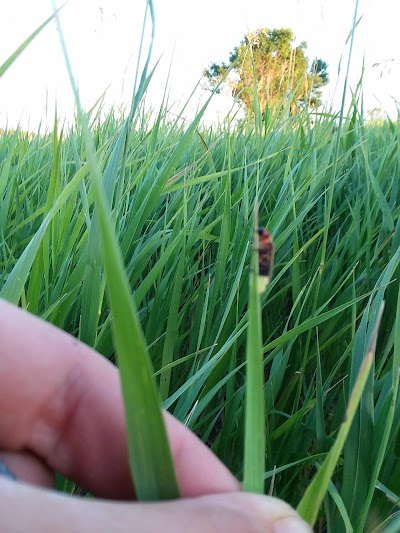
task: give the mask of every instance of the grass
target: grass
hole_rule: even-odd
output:
[[[366,124],[355,102],[341,132],[325,265],[320,264],[325,220],[324,201],[331,179],[334,118],[319,116],[312,128],[307,115],[291,118],[271,117],[258,134],[249,122],[200,131],[169,122],[163,109],[152,125],[145,114],[137,113],[131,129],[124,171],[116,164],[114,191],[109,198],[121,252],[164,403],[170,411],[203,438],[240,479],[243,473],[246,320],[253,211],[258,187],[260,223],[268,227],[274,236],[276,251],[275,275],[262,300],[267,443],[266,480],[275,479],[270,491],[296,505],[336,439],[382,298],[386,301],[374,364],[361,403],[357,426],[352,426],[319,520],[335,531],[345,530],[340,508],[346,508],[354,529],[367,494],[373,489],[365,518],[371,530],[397,508],[392,497],[374,489],[378,482],[394,494],[400,494],[398,463],[400,408],[397,396],[399,310],[397,305],[400,250],[399,205],[399,123],[388,121],[380,127]],[[79,126],[68,133],[29,135],[21,131],[5,132],[0,139],[2,209],[1,217],[1,294],[87,342],[112,360],[114,355],[109,306],[104,296],[104,267],[93,258],[91,239],[94,199]],[[94,113],[89,118],[96,145],[97,159],[103,175],[110,164],[124,123],[112,114],[102,123]],[[101,282],[85,288],[86,269],[99,270]],[[315,310],[316,278],[322,276]],[[87,304],[91,300],[99,302],[98,308]]]
[[[88,120],[93,140],[95,163],[98,167],[117,243],[148,350],[163,405],[206,441],[237,477],[243,480],[245,435],[246,339],[253,212],[257,203],[260,224],[270,229],[276,246],[274,276],[261,300],[266,442],[265,490],[297,506],[314,480],[324,476],[331,448],[340,458],[326,479],[328,489],[321,510],[315,509],[317,531],[394,531],[399,520],[400,482],[400,403],[398,393],[400,315],[399,292],[400,257],[399,122],[388,120],[380,125],[366,123],[357,93],[337,130],[337,117],[329,113],[315,115],[313,125],[307,112],[293,117],[274,109],[254,122],[227,123],[208,128],[200,126],[201,112],[189,126],[179,118],[170,120],[166,103],[154,117],[146,114],[142,103],[136,101],[128,123],[112,111],[102,121],[97,107],[64,133],[56,120],[53,132],[5,131],[0,137],[0,294],[85,341],[114,362],[116,356],[110,309],[96,217],[96,193],[87,145],[82,134],[82,121]],[[342,426],[356,380],[374,335],[383,300],[385,305],[371,369],[351,428]],[[342,454],[337,443],[345,433],[349,429]]]

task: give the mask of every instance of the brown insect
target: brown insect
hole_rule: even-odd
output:
[[[260,294],[265,291],[271,279],[274,259],[274,250],[273,241],[271,235],[267,229],[261,227],[257,229],[258,239],[258,247],[259,265],[258,288]]]

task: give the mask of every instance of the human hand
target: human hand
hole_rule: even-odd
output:
[[[305,532],[311,530],[286,503],[273,498],[240,492],[240,484],[200,440],[169,413],[165,413],[166,426],[182,499],[177,501],[154,503],[136,503],[127,501],[134,497],[129,468],[124,415],[118,370],[103,357],[65,333],[4,301],[0,301],[0,440],[1,458],[15,476],[16,482],[0,474],[0,530],[5,533],[22,532],[39,533],[88,532],[188,532]],[[52,491],[55,470],[91,492],[97,499],[74,497]]]

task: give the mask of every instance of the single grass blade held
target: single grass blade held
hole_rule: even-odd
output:
[[[115,233],[109,206],[106,199],[101,179],[101,172],[87,118],[83,112],[76,83],[72,71],[59,21],[56,17],[65,60],[76,101],[78,115],[90,168],[93,178],[92,184],[100,231],[99,235],[104,261],[107,293],[111,308],[113,337],[119,366],[126,420],[129,455],[129,460],[137,498],[142,501],[153,501],[179,498],[179,491],[168,441],[158,393],[153,375],[153,369],[124,266],[122,256]]]
[[[107,292],[113,317],[112,326],[120,372],[128,432],[129,458],[138,499],[147,501],[179,498],[179,493],[170,452],[158,394],[153,376],[153,371],[140,323],[125,271],[122,258],[100,182],[95,179],[96,184],[93,190],[95,196],[100,226],[100,238],[104,256],[104,262],[107,284]]]
[[[320,507],[327,492],[329,484],[343,448],[366,383],[373,361],[378,333],[380,323],[383,311],[383,305],[378,316],[375,326],[366,354],[350,397],[345,417],[335,442],[318,472],[314,477],[302,498],[297,508],[298,514],[313,527],[317,517]]]
[[[254,242],[251,260],[249,303],[246,354],[247,367],[246,378],[245,423],[244,474],[243,487],[245,491],[264,494],[265,452],[265,411],[264,388],[264,375],[260,294],[269,282],[272,265],[272,242],[268,241],[269,256],[265,256],[264,243],[265,235],[270,239],[269,233],[263,229],[254,231]],[[269,263],[265,264],[264,258]]]

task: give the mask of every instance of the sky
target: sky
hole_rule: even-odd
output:
[[[341,99],[349,49],[348,38],[354,16],[355,0],[281,0],[274,2],[255,0],[205,0],[194,2],[183,0],[154,0],[155,16],[155,36],[152,55],[152,65],[159,61],[146,98],[146,105],[158,109],[167,85],[171,110],[179,110],[201,79],[202,70],[214,62],[227,61],[230,53],[247,32],[260,28],[292,28],[298,43],[306,40],[308,58],[320,57],[328,63],[331,82],[324,92],[325,102],[337,109]],[[143,23],[145,0],[70,0],[61,12],[61,22],[75,77],[78,81],[83,104],[88,109],[104,94],[104,108],[129,106]],[[73,115],[74,103],[56,28],[52,21],[0,80],[0,128],[17,126],[36,131],[40,124],[51,127],[56,103],[58,115],[70,120]],[[363,89],[365,111],[381,107],[392,116],[397,116],[394,101],[400,101],[400,48],[398,44],[398,20],[395,0],[359,0],[358,13],[359,22],[356,32],[349,79],[350,87],[355,89],[364,67]],[[14,0],[2,6],[0,22],[0,66],[31,32],[52,13],[51,0]],[[206,115],[206,121],[211,122],[223,118],[231,107],[232,101],[228,94],[223,93],[213,98]],[[187,109],[187,118],[209,94],[198,87]],[[149,43],[150,27],[148,23],[144,44],[146,49]]]

